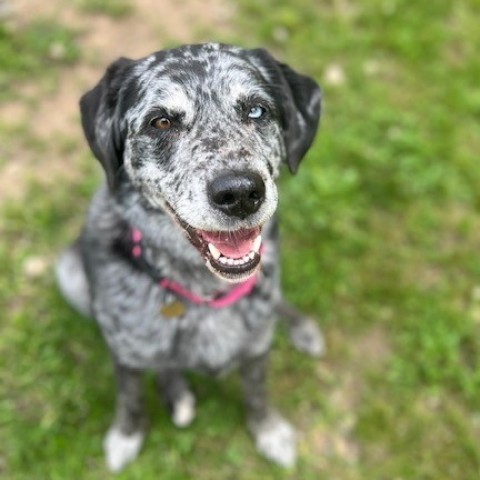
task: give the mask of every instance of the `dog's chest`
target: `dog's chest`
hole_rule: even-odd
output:
[[[262,284],[262,292],[256,291],[227,308],[216,309],[203,305],[194,305],[185,300],[180,300],[155,285],[154,288],[146,286],[145,295],[137,295],[129,300],[128,309],[123,308],[123,315],[116,316],[115,323],[111,314],[99,319],[106,339],[111,349],[121,362],[135,368],[163,368],[167,367],[205,371],[211,373],[217,373],[230,369],[242,358],[263,353],[267,349],[270,342],[273,328],[273,315],[271,303],[266,286]],[[137,282],[137,293],[140,286]]]

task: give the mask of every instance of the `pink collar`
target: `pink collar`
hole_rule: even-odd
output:
[[[206,299],[196,295],[179,284],[173,281],[166,279],[162,279],[159,283],[161,287],[174,293],[179,296],[184,298],[194,304],[203,304],[215,309],[224,308],[230,306],[251,293],[257,281],[257,276],[255,275],[245,281],[240,283],[224,294],[214,299]]]
[[[214,298],[203,298],[197,295],[176,282],[165,278],[160,278],[159,285],[166,290],[170,291],[176,295],[185,299],[194,304],[200,305],[201,304],[216,309],[224,308],[232,305],[244,297],[249,295],[252,291],[257,281],[257,274],[242,282],[237,284],[227,292]],[[142,232],[138,229],[132,228],[130,233],[132,242],[131,254],[135,259],[139,259],[142,255],[143,251],[141,243],[143,236]]]

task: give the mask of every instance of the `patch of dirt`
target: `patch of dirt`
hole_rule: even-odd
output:
[[[214,40],[216,38],[201,38],[199,31],[213,31],[222,36],[228,34],[234,12],[231,4],[226,0],[185,0],[170,2],[163,0],[132,0],[133,12],[120,19],[98,14],[92,14],[82,11],[76,2],[64,0],[51,0],[45,3],[32,0],[15,0],[11,5],[12,12],[8,21],[14,29],[23,27],[33,20],[51,19],[79,33],[80,61],[71,67],[66,67],[59,71],[56,87],[40,84],[34,79],[19,86],[18,91],[20,99],[1,105],[0,112],[0,124],[26,129],[29,137],[28,145],[37,142],[47,146],[40,153],[20,141],[15,143],[14,152],[6,152],[7,163],[0,167],[0,205],[7,200],[22,197],[31,176],[51,183],[63,175],[68,179],[79,172],[77,157],[87,149],[79,123],[78,102],[81,95],[98,81],[109,64],[120,56],[140,58],[173,43],[178,44]],[[74,145],[73,153],[67,160],[58,143],[66,140]]]
[[[361,446],[357,441],[354,433],[357,422],[357,412],[361,403],[367,376],[382,370],[391,355],[391,345],[387,332],[379,327],[374,327],[358,337],[348,339],[344,333],[334,329],[330,330],[328,343],[338,354],[342,349],[338,345],[346,345],[346,350],[341,354],[341,358],[332,358],[319,362],[317,369],[317,376],[322,387],[322,395],[327,405],[328,415],[329,420],[312,425],[310,421],[302,426],[303,436],[301,447],[306,457],[314,460],[316,468],[322,469],[331,468],[339,462],[344,465],[354,469],[360,460],[361,454]]]

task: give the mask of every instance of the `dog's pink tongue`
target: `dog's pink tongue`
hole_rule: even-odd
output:
[[[233,232],[202,232],[201,234],[204,239],[215,246],[220,251],[223,256],[234,259],[239,259],[250,253],[253,248],[254,241],[260,233],[260,229],[246,229]]]

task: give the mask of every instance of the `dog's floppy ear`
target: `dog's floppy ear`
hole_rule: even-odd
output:
[[[279,63],[279,67],[288,85],[285,119],[286,127],[286,144],[288,155],[287,161],[291,172],[296,173],[300,162],[311,146],[318,128],[321,110],[321,90],[315,81],[311,78],[300,74],[296,72],[287,65]]]
[[[108,183],[111,189],[115,189],[117,182],[117,174],[123,162],[124,139],[120,126],[119,93],[128,71],[134,61],[126,58],[120,58],[109,67],[101,80],[94,88],[83,95],[80,101],[81,120],[86,139],[93,153],[102,165],[106,173]]]
[[[321,111],[321,91],[317,83],[311,78],[298,73],[287,65],[276,61],[266,50],[258,49],[253,51],[255,56],[260,59],[270,79],[279,90],[276,94],[280,96],[280,108],[282,112],[282,117],[287,153],[287,163],[291,172],[296,173],[300,162],[312,144],[317,130]]]

